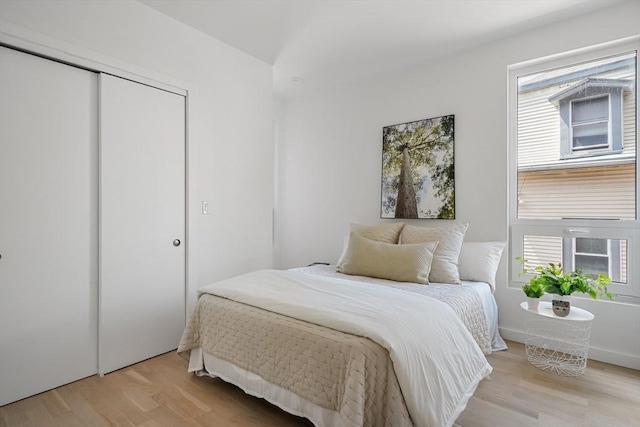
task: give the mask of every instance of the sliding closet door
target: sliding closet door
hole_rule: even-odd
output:
[[[108,75],[101,74],[100,79],[100,156],[101,160],[100,183],[100,315],[99,373],[103,374],[177,348],[185,322],[185,98],[179,95]]]
[[[0,382],[0,406],[96,373],[97,365],[97,74],[6,48],[0,47]]]

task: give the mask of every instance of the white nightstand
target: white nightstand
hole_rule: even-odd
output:
[[[531,365],[542,370],[566,376],[578,376],[584,374],[586,367],[591,325],[594,315],[589,311],[572,306],[569,316],[563,317],[556,316],[552,311],[551,302],[540,302],[537,311],[528,310],[527,302],[520,303],[520,307],[527,312],[525,320],[525,332],[527,336],[525,344],[527,358]]]

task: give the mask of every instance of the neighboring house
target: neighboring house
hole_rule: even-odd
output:
[[[635,86],[636,54],[632,53],[569,67],[528,75],[518,79],[518,218],[547,219],[571,218],[578,219],[596,219],[606,221],[635,220],[636,160]],[[561,261],[568,270],[577,268],[590,273],[605,272],[616,282],[627,283],[627,240],[621,240],[572,237],[525,236],[523,256],[535,266]]]

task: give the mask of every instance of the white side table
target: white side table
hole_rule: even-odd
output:
[[[525,332],[528,336],[525,343],[527,358],[530,364],[539,369],[565,376],[578,376],[584,374],[586,367],[591,325],[594,315],[589,311],[572,306],[569,315],[565,317],[559,317],[553,313],[551,303],[541,301],[537,310],[528,310],[527,302],[520,303],[520,307],[528,313],[525,322]]]

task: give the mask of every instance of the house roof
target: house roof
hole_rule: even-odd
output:
[[[590,89],[597,89],[618,88],[629,91],[633,89],[634,83],[634,79],[601,79],[587,78],[581,80],[567,88],[561,91],[549,98],[549,102],[556,103],[564,99],[571,98],[579,94],[584,93]]]
[[[524,93],[539,90],[573,81],[578,81],[589,78],[602,80],[599,76],[629,67],[635,68],[636,54],[633,52],[626,55],[614,58],[604,58],[598,61],[590,61],[588,65],[578,64],[572,66],[549,70],[521,77],[518,80],[518,93]]]

